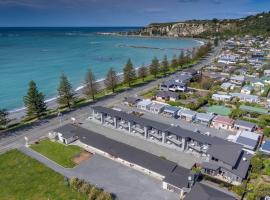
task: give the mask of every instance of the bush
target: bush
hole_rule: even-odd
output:
[[[253,193],[249,192],[247,195],[247,200],[256,200],[256,195]]]
[[[89,194],[88,193],[89,200],[91,200],[95,199],[100,195],[101,191],[102,190],[97,189],[96,187],[92,187],[92,188]]]
[[[235,186],[232,187],[232,191],[241,197],[241,195],[242,197],[245,192],[245,185],[244,181],[241,185]]]
[[[252,171],[254,173],[260,173],[260,172],[263,167],[263,160],[257,156],[255,156],[251,159]]]
[[[92,188],[93,187],[89,184],[85,182],[84,182],[78,190],[80,192],[85,194],[89,194]]]
[[[76,190],[78,190],[80,182],[80,181],[77,177],[73,177],[69,179],[69,183],[70,187]]]
[[[263,130],[263,135],[267,137],[269,137],[270,135],[270,127],[265,127]]]

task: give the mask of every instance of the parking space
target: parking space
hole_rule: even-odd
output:
[[[174,200],[178,199],[177,194],[166,190],[162,189],[162,182],[156,179],[137,171],[123,165],[107,158],[100,156],[95,154],[91,159],[84,162],[72,170],[72,174],[91,183],[103,188],[106,191],[113,193],[117,195],[117,199],[122,200],[136,200],[140,199],[145,200]]]

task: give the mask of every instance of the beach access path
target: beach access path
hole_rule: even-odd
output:
[[[0,138],[0,153],[7,151],[11,149],[17,148],[25,144],[25,137],[27,137],[30,142],[38,140],[40,138],[47,136],[48,132],[60,126],[71,122],[71,117],[75,118],[78,122],[83,121],[90,115],[91,106],[95,106],[99,105],[104,106],[111,106],[117,103],[122,101],[125,97],[132,96],[136,95],[145,91],[147,91],[157,86],[161,82],[171,78],[169,75],[168,77],[162,78],[151,82],[142,86],[129,89],[120,93],[113,94],[109,96],[107,96],[102,99],[87,106],[79,108],[68,113],[60,117],[53,117],[55,118],[41,120],[33,124],[17,130],[1,133]],[[205,66],[211,64],[212,62],[220,52],[222,48],[222,45],[219,46],[214,48],[214,49],[208,56],[192,67],[194,70],[199,70]]]

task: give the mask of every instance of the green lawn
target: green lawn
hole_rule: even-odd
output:
[[[64,184],[64,177],[43,165],[37,161],[23,154],[16,150],[12,150],[0,156],[0,199],[3,200],[85,200],[87,199],[86,195],[81,194],[72,190]]]
[[[81,152],[82,150],[80,147],[72,145],[66,146],[62,144],[48,140],[43,140],[36,144],[31,145],[31,148],[36,151],[42,154],[48,158],[65,167],[71,168],[75,166],[76,165],[72,162],[72,158],[77,154]]]

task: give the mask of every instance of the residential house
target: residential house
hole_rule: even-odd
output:
[[[137,103],[141,101],[141,99],[140,98],[132,97],[126,97],[123,102],[125,102],[123,103],[129,106],[137,106]]]
[[[242,145],[243,145],[243,147],[249,150],[250,150],[254,151],[256,148],[259,142],[260,135],[256,133],[248,131],[239,131],[236,136],[234,142],[239,144]]]
[[[180,109],[176,107],[172,106],[166,106],[162,114],[165,116],[172,117],[176,117],[177,116],[178,112]]]
[[[154,102],[156,103],[152,103],[150,107],[150,112],[155,113],[153,114],[158,114],[162,113],[166,105],[164,104],[158,103]]]
[[[264,76],[270,77],[270,69],[266,69],[265,71],[264,69]]]
[[[196,116],[196,122],[200,123],[207,126],[210,126],[211,123],[213,118],[215,117],[214,115],[206,113],[197,113]]]
[[[254,87],[254,90],[261,93],[265,92],[264,91],[264,89],[265,85],[263,81],[259,79],[256,80],[250,84]]]
[[[264,140],[260,148],[260,152],[262,152],[262,153],[270,155],[270,140]]]
[[[245,94],[249,94],[248,95],[252,93],[253,89],[254,89],[252,85],[246,85],[242,87],[241,92],[241,93]]]
[[[242,86],[243,85],[245,81],[245,77],[244,76],[240,76],[234,75],[230,77],[230,82],[238,86]]]
[[[169,91],[178,92],[176,91],[185,92],[187,90],[187,86],[186,83],[184,83],[178,82],[174,80],[171,80],[164,82],[161,84],[160,85],[160,90],[163,91]]]
[[[237,131],[251,131],[251,132],[256,130],[256,126],[257,128],[256,124],[249,122],[243,120],[237,119],[234,124],[234,129]]]
[[[174,102],[178,100],[179,100],[179,95],[177,93],[169,91],[158,91],[156,95],[156,100],[164,102],[167,101],[174,101]]]
[[[232,96],[231,95],[221,94],[213,94],[212,97],[213,100],[220,101],[231,101],[232,100]]]
[[[215,117],[212,121],[212,126],[217,129],[219,129],[232,130],[234,125],[234,120],[228,117],[224,116],[219,116],[219,115]]]
[[[152,101],[147,99],[145,100],[143,100],[137,103],[137,108],[139,109],[146,110],[150,110],[151,104],[152,106]]]
[[[194,119],[195,121],[195,119],[197,112],[195,111],[189,110],[185,110],[183,109],[179,111],[178,114],[181,120],[182,119],[183,119],[189,122],[192,122]]]
[[[226,91],[231,90],[233,90],[235,88],[235,84],[233,84],[229,82],[224,82],[226,83],[222,83],[220,87],[224,90]]]
[[[253,103],[259,103],[260,101],[259,97],[255,95],[251,95],[240,93],[230,93],[231,96],[235,98],[239,99],[239,101]]]

